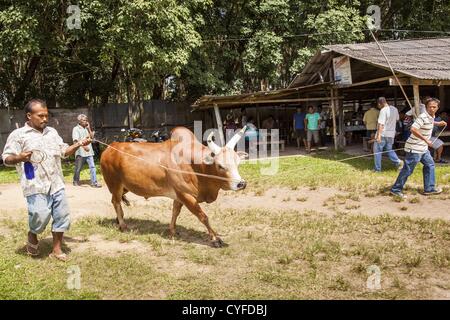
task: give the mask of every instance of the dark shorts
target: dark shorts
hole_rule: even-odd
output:
[[[296,134],[296,137],[302,139],[302,140],[306,139],[306,131],[303,129],[297,129],[295,130]]]
[[[366,136],[369,138],[373,137],[372,136],[372,134],[375,135],[377,131],[378,130],[367,130]]]

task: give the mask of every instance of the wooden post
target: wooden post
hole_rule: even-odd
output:
[[[216,105],[218,104],[214,104],[214,108],[216,121],[218,130],[219,130],[219,135],[221,142],[221,146],[225,146],[225,141],[223,129],[223,125],[219,109],[220,108]]]
[[[339,132],[338,147],[340,148],[344,148],[345,146],[345,122],[344,115],[345,117],[343,101],[339,100],[337,100],[338,109],[339,115]],[[338,91],[337,88],[335,92],[337,96],[338,95]]]
[[[398,106],[397,101],[398,98],[397,93],[397,89],[398,88],[394,87],[394,105],[397,109]]]
[[[416,117],[419,116],[420,112],[420,95],[419,84],[416,82],[415,81],[413,85],[414,97],[414,112]]]
[[[257,120],[257,124],[258,128],[261,128],[260,113],[260,109],[258,104],[256,110]]]
[[[334,145],[336,152],[338,149],[337,139],[336,122],[336,113],[334,95],[334,90],[332,87],[330,90],[331,95],[330,106],[332,110],[333,131],[333,135]]]
[[[446,105],[446,98],[445,91],[445,87],[444,85],[440,85],[438,88],[439,92],[439,100],[441,101],[441,105],[440,110],[445,109]]]

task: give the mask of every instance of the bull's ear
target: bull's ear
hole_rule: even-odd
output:
[[[203,159],[203,163],[207,165],[212,165],[214,162],[214,154],[207,153],[204,157]]]
[[[241,160],[243,160],[248,157],[248,153],[247,153],[243,151],[238,151],[237,153]]]

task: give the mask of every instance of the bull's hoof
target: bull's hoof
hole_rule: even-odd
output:
[[[125,224],[121,224],[123,225],[119,225],[119,229],[121,232],[125,232],[129,230],[127,225]]]
[[[180,233],[177,231],[173,231],[173,232],[169,230],[168,233],[169,233],[169,237],[173,240],[180,236]]]
[[[216,238],[216,240],[212,240],[212,246],[216,248],[220,248],[224,246],[224,242],[219,238]]]

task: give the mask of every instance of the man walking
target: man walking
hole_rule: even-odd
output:
[[[13,131],[8,138],[2,156],[5,166],[15,166],[20,177],[21,186],[28,205],[29,227],[27,247],[28,254],[35,256],[39,255],[38,239],[37,235],[44,231],[51,217],[53,218],[52,228],[53,242],[53,249],[50,256],[66,262],[67,257],[62,251],[61,247],[64,232],[68,230],[70,225],[69,211],[65,194],[63,176],[61,166],[61,159],[69,156],[75,152],[79,147],[88,145],[91,141],[87,137],[70,146],[66,145],[55,129],[47,126],[48,120],[48,112],[46,104],[43,100],[33,99],[27,103],[24,109],[27,120],[24,126]]]
[[[94,161],[94,154],[92,144],[88,145],[78,149],[75,154],[75,170],[73,178],[73,186],[80,186],[80,173],[85,162],[88,164],[90,172],[90,179],[92,187],[100,188],[102,186],[97,182],[96,173],[96,169]],[[77,117],[78,125],[73,128],[72,135],[73,142],[76,143],[76,142],[86,138],[92,139],[94,136],[94,132],[92,132],[86,115],[81,114]]]
[[[382,153],[385,151],[388,155],[389,158],[399,170],[403,167],[403,161],[399,159],[396,153],[392,149],[396,132],[396,124],[399,119],[399,114],[397,108],[389,105],[384,97],[380,97],[378,100],[378,105],[380,109],[378,120],[378,126],[374,144],[374,159],[375,165],[374,172],[381,172]]]
[[[391,194],[398,197],[405,198],[404,194],[402,192],[408,178],[413,172],[418,162],[423,163],[424,191],[424,195],[430,195],[442,193],[442,189],[435,187],[435,164],[428,148],[433,146],[433,142],[432,136],[433,126],[436,125],[443,127],[447,123],[443,121],[437,122],[434,121],[435,115],[438,109],[439,109],[440,101],[434,98],[431,98],[426,101],[426,112],[420,114],[416,119],[414,123],[411,127],[411,134],[406,143],[404,148],[406,153],[405,164],[391,190]]]

